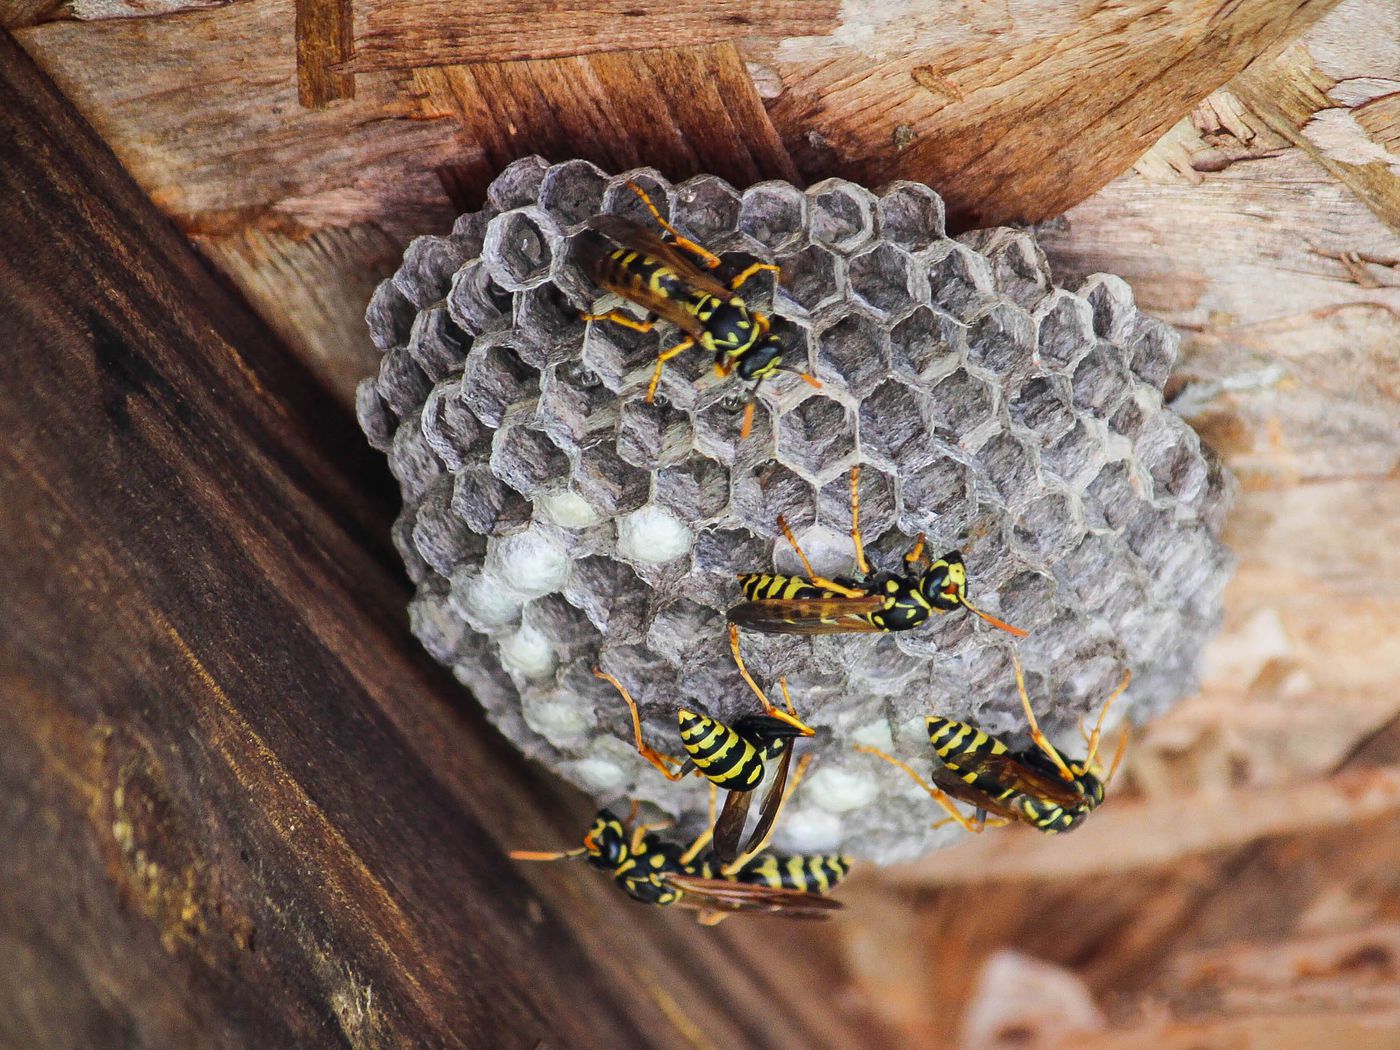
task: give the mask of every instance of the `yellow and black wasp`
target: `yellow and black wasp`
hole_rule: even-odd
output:
[[[642,333],[651,331],[659,318],[671,322],[683,333],[683,339],[660,353],[644,400],[652,402],[666,361],[696,345],[714,354],[716,373],[722,377],[736,371],[742,379],[754,381],[740,434],[747,437],[752,425],[755,393],[763,380],[779,371],[793,371],[815,387],[821,385],[813,376],[782,366],[783,347],[766,316],[749,308],[737,291],[759,271],[782,272],[775,264],[755,262],[734,276],[726,286],[706,271],[721,266],[721,258],[681,234],[665,220],[642,187],[629,181],[628,185],[638,196],[664,231],[662,236],[620,215],[600,215],[589,219],[588,228],[615,243],[616,248],[586,237],[579,240],[578,257],[586,272],[601,287],[650,311],[646,319],[640,322],[622,310],[583,314],[584,321],[609,321]]]
[[[850,472],[851,528],[857,571],[855,577],[829,579],[816,574],[783,517],[777,523],[800,559],[807,576],[749,573],[738,576],[746,601],[729,610],[729,623],[765,633],[813,634],[904,631],[918,627],[931,616],[965,608],[988,623],[1021,638],[1028,633],[975,608],[967,597],[967,573],[961,554],[955,550],[932,562],[927,557],[922,533],[905,556],[906,573],[872,573],[864,551],[859,525],[859,464]]]
[[[729,875],[703,852],[709,838],[708,831],[686,849],[660,838],[652,827],[636,824],[629,833],[625,823],[606,809],[599,812],[579,848],[556,852],[517,850],[509,854],[514,860],[547,861],[580,858],[609,873],[624,892],[641,903],[697,909],[702,923],[713,924],[734,911],[768,912],[790,918],[826,919],[842,905],[824,895],[849,874],[850,860],[841,856],[783,856],[764,853]]]
[[[776,708],[749,674],[740,654],[737,628],[729,627],[731,651],[739,672],[763,705],[763,713],[744,715],[731,725],[683,708],[676,716],[686,757],[680,760],[659,753],[644,742],[638,707],[623,684],[597,667],[593,674],[613,684],[631,711],[636,749],[669,780],[676,781],[695,771],[714,787],[729,792],[717,819],[712,812],[713,852],[720,866],[736,870],[767,846],[781,809],[811,758],[806,755],[790,788],[789,775],[795,737],[811,737],[815,731],[797,719],[785,679],[779,679],[787,711]],[[775,772],[762,802],[756,827],[740,848],[753,796],[771,765]]]
[[[905,763],[875,748],[857,745],[856,750],[882,758],[912,777],[957,823],[971,832],[1019,821],[1050,834],[1070,831],[1103,802],[1106,785],[1111,781],[1124,754],[1128,735],[1124,732],[1106,777],[1097,758],[1106,712],[1132,681],[1130,670],[1104,704],[1092,733],[1084,733],[1088,756],[1080,762],[1068,762],[1039,729],[1025,686],[1020,662],[1013,652],[1017,685],[1034,745],[1017,751],[972,725],[936,715],[926,719],[927,733],[942,765],[932,772],[932,786]],[[954,807],[953,798],[969,804],[978,812],[972,821]]]

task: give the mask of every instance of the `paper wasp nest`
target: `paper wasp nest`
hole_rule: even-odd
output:
[[[372,443],[387,453],[405,503],[393,537],[417,586],[411,625],[429,651],[455,671],[515,745],[605,802],[629,796],[693,817],[705,809],[704,781],[667,782],[634,753],[626,706],[590,669],[600,662],[638,698],[652,746],[679,754],[676,709],[685,705],[727,720],[757,708],[730,661],[724,611],[739,599],[735,573],[797,566],[775,523],[784,514],[821,573],[852,570],[847,471],[862,463],[862,527],[876,567],[894,568],[916,534],[926,532],[934,554],[962,550],[974,603],[1032,633],[1018,645],[1042,724],[1082,756],[1075,719],[1096,710],[1129,665],[1136,676],[1120,711],[1142,721],[1194,690],[1199,652],[1216,625],[1230,562],[1218,539],[1231,485],[1218,462],[1161,399],[1178,341],[1168,326],[1138,313],[1124,281],[1097,274],[1072,291],[1054,287],[1042,253],[1029,233],[1002,228],[948,239],[939,196],[921,184],[898,182],[879,193],[836,179],[802,190],[774,181],[740,192],[708,175],[673,186],[647,168],[611,178],[585,161],[552,165],[531,157],[511,165],[492,185],[485,210],[460,217],[451,235],[417,238],[366,314],[382,367],[358,389],[359,420]],[[922,720],[937,711],[1025,742],[1006,635],[960,610],[901,635],[743,636],[748,667],[773,694],[785,673],[799,714],[817,729],[815,765],[780,821],[778,846],[889,861],[923,853],[955,833],[929,830],[937,807],[894,768],[850,749],[857,742],[893,750],[926,772],[932,759]],[[642,399],[657,351],[678,338],[667,324],[644,336],[604,321],[585,326],[579,311],[609,305],[570,259],[570,243],[592,214],[619,211],[650,225],[627,179],[638,181],[683,232],[720,253],[743,253],[782,264],[782,285],[763,273],[743,289],[749,305],[771,314],[795,364],[821,378],[819,390],[788,374],[765,383],[752,437],[738,441],[743,395],[738,379],[718,380],[698,349],[668,364],[657,404]]]

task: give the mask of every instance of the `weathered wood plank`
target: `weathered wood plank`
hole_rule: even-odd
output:
[[[470,17],[464,18],[461,5],[448,0],[359,0],[355,6],[355,54],[345,67],[355,72],[533,59],[722,43],[755,33],[778,38],[814,36],[831,32],[838,25],[839,3],[834,0],[677,0],[664,4],[648,4],[627,0],[486,0],[472,4]]]
[[[781,988],[783,967],[700,935],[682,919],[631,906],[582,865],[531,872],[537,894],[499,847],[573,840],[583,814],[534,783],[405,632],[404,587],[383,544],[390,508],[384,476],[340,413],[254,316],[213,278],[7,36],[0,50],[0,202],[0,312],[13,348],[0,401],[0,587],[8,606],[0,630],[0,787],[3,791],[0,916],[0,1034],[8,1045],[82,1046],[419,1045],[467,1046],[858,1045],[859,1036],[837,1014],[799,1016],[750,973],[761,968]]]
[[[335,68],[349,60],[354,51],[351,0],[297,0],[295,28],[299,102],[307,108],[323,108],[335,101],[354,97],[355,83],[353,73]]]

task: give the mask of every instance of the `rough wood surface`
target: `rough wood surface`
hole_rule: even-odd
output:
[[[404,590],[384,542],[390,513],[382,471],[364,452],[346,415],[331,405],[257,320],[212,277],[9,40],[0,41],[0,227],[0,312],[13,346],[1,406],[0,590],[7,598],[0,638],[0,780],[6,849],[0,857],[0,1041],[13,1046],[591,1046],[719,1046],[850,1046],[858,1036],[827,1002],[789,1006],[786,975],[750,932],[698,936],[684,919],[631,906],[582,865],[521,874],[501,846],[571,841],[584,815],[534,784],[406,635]]]

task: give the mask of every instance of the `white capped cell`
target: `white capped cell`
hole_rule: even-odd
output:
[[[535,496],[534,503],[537,514],[546,521],[564,528],[579,529],[590,527],[602,521],[601,515],[578,494],[568,490],[561,490]]]
[[[540,631],[532,627],[524,626],[501,641],[500,650],[502,664],[509,670],[513,670],[528,678],[539,679],[547,677],[553,672],[556,665],[556,656],[549,639]],[[575,708],[581,724],[590,713],[584,709]]]
[[[804,780],[805,798],[832,813],[842,813],[861,808],[873,802],[879,794],[878,784],[873,770],[868,773],[849,770],[828,765],[819,768]]]
[[[653,505],[648,505],[619,519],[617,523],[618,538],[617,543],[618,551],[623,557],[646,563],[655,564],[674,560],[689,552],[695,536],[681,521],[668,512]]]
[[[532,529],[517,535],[500,538],[492,542],[487,554],[485,576],[493,578],[520,597],[526,599],[536,598],[559,591],[568,573],[569,559],[563,548],[537,529]]]

